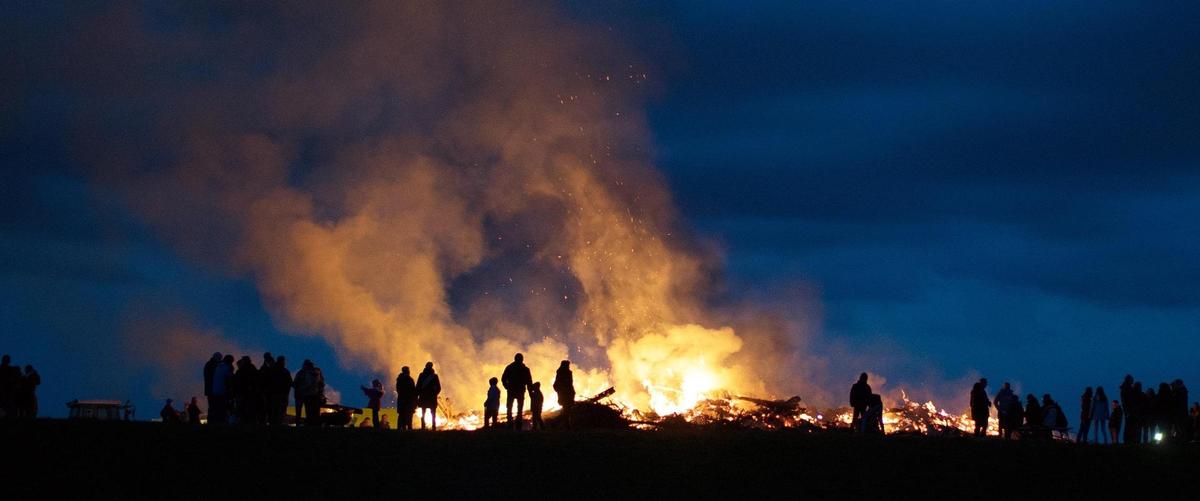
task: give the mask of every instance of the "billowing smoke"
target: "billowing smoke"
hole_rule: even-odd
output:
[[[643,409],[674,410],[715,389],[764,394],[795,389],[778,387],[809,361],[797,354],[796,326],[714,303],[720,263],[681,226],[664,182],[651,166],[650,140],[640,106],[650,71],[600,31],[573,23],[546,4],[503,1],[385,1],[372,2],[290,2],[273,7],[233,3],[221,10],[129,6],[102,13],[84,27],[72,50],[74,78],[97,104],[80,118],[81,155],[144,222],[159,231],[183,255],[234,275],[252,277],[277,324],[291,334],[320,336],[334,346],[343,364],[389,374],[433,360],[454,405],[474,406],[480,386],[521,350],[546,387],[560,359],[574,360],[581,394],[614,385],[625,402]]]

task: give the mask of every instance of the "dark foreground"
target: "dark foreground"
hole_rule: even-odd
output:
[[[382,499],[406,499],[423,494],[438,499],[525,497],[530,499],[571,498],[663,498],[764,495],[770,498],[830,497],[1054,499],[1137,491],[1152,495],[1182,488],[1190,497],[1200,484],[1200,446],[1126,448],[912,437],[873,438],[776,432],[701,431],[644,432],[620,431],[523,433],[491,432],[402,432],[349,429],[309,429],[253,430],[174,427],[153,423],[38,421],[0,424],[5,461],[5,487],[17,490],[15,499],[53,498],[65,492],[97,498],[170,498],[347,499],[366,495]]]

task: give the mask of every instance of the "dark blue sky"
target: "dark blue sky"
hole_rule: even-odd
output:
[[[1200,6],[1192,2],[657,2],[571,2],[566,9],[583,22],[603,26],[647,60],[656,90],[648,104],[656,156],[688,223],[725,248],[730,295],[766,300],[799,287],[818,291],[827,349],[893,354],[891,366],[873,368],[891,379],[961,379],[977,372],[996,382],[1012,379],[1027,392],[1052,392],[1072,404],[1084,385],[1115,386],[1127,371],[1152,384],[1177,377],[1200,382],[1200,221]],[[41,44],[73,15],[49,7],[6,21],[0,138],[0,349],[43,370],[45,412],[62,416],[66,399],[87,396],[131,398],[151,409],[152,370],[120,355],[118,332],[132,311],[184,309],[201,325],[216,327],[244,345],[332,361],[332,351],[318,339],[278,335],[252,284],[182,259],[96,189],[71,152],[72,96],[28,59],[51,53]],[[335,386],[351,389],[364,376],[328,365]]]

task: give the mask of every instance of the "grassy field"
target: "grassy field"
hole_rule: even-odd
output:
[[[1047,499],[1146,489],[1145,495],[1180,486],[1194,495],[1200,482],[1200,446],[1128,448],[914,437],[859,437],[831,434],[738,431],[606,432],[406,432],[359,429],[246,429],[172,426],[153,423],[43,421],[0,423],[0,438],[11,463],[5,468],[5,491],[19,494],[14,499],[44,498],[56,494],[74,494],[96,499],[130,498],[337,499],[368,497],[456,499],[503,497],[613,499],[751,496],[772,498],[897,497]]]

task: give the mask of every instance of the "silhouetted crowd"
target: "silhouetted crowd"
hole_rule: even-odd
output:
[[[262,364],[256,367],[248,355],[235,360],[234,356],[215,353],[203,367],[204,391],[208,409],[207,423],[219,425],[233,424],[284,425],[290,395],[294,397],[296,425],[315,426],[325,424],[321,409],[326,406],[325,381],[321,369],[307,359],[293,376],[284,357],[264,353]],[[532,429],[543,429],[542,411],[544,400],[540,382],[533,381],[529,368],[523,364],[523,355],[517,353],[500,378],[491,378],[485,402],[485,427],[497,426],[500,397],[499,383],[505,388],[507,400],[507,425],[519,429],[523,427],[525,396],[529,397]],[[415,412],[420,411],[420,427],[437,429],[437,410],[442,386],[432,362],[427,362],[415,381],[406,365],[395,379],[397,430],[412,430]],[[563,360],[556,372],[553,386],[563,410],[563,422],[569,427],[569,414],[576,395],[569,361]],[[382,382],[376,378],[369,386],[361,386],[370,414],[369,426],[379,428],[391,427],[380,411],[386,393]],[[167,400],[159,415],[165,423],[201,423],[199,404],[194,396],[183,411],[175,410],[172,400]],[[368,421],[364,417],[359,426],[368,426]]]
[[[1127,374],[1119,388],[1119,399],[1110,400],[1103,387],[1087,387],[1081,396],[1081,416],[1074,440],[1079,443],[1120,443],[1135,444],[1156,442],[1169,443],[1189,442],[1200,438],[1200,402],[1188,405],[1189,397],[1187,388],[1181,379],[1143,390],[1143,385]],[[1049,439],[1055,436],[1067,437],[1071,428],[1066,414],[1050,394],[1044,394],[1040,400],[1033,394],[1026,395],[1024,405],[1006,381],[993,400],[987,396],[987,378],[981,378],[970,390],[969,407],[974,426],[973,435],[980,437],[987,435],[991,409],[996,408],[1000,436],[1008,440],[1015,435],[1021,438]],[[868,377],[864,372],[850,390],[850,404],[853,409],[852,427],[859,433],[882,433],[882,422],[873,411],[875,396],[867,383]]]
[[[6,354],[0,360],[0,419],[36,418],[38,411],[38,402],[36,391],[41,382],[40,374],[30,365],[25,365],[23,373],[19,366],[11,364],[11,357]]]

